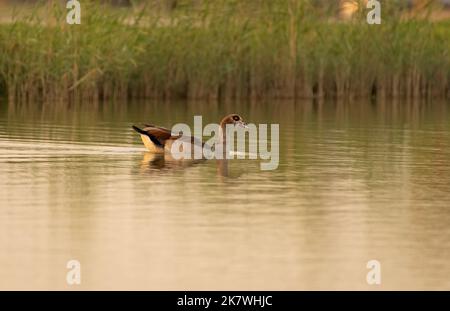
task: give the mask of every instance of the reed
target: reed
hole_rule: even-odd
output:
[[[180,98],[196,99],[271,98],[288,98],[331,97],[335,98],[378,97],[382,98],[399,97],[407,98],[446,97],[450,96],[450,22],[434,21],[425,16],[405,18],[394,5],[383,5],[382,25],[368,25],[363,11],[352,20],[342,21],[336,18],[336,9],[324,6],[319,8],[311,0],[267,0],[235,1],[225,0],[201,1],[180,1],[169,9],[154,2],[146,6],[140,2],[131,9],[119,9],[86,1],[82,3],[82,25],[69,25],[65,23],[66,9],[57,4],[40,6],[27,14],[21,14],[10,22],[0,25],[0,94],[9,97],[11,103],[39,101],[64,103],[116,99],[145,98],[169,99]]]

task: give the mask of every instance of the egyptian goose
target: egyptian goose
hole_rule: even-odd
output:
[[[157,153],[163,153],[166,151],[170,152],[171,148],[173,142],[182,137],[181,135],[174,135],[169,129],[149,124],[145,124],[145,127],[142,129],[133,125],[132,127],[135,131],[139,133],[143,142],[145,146],[150,152]],[[227,124],[231,124],[244,127],[248,127],[247,126],[242,117],[236,114],[229,114],[222,119],[220,123],[221,135],[223,143],[225,140],[225,129]],[[199,146],[203,146],[204,142],[200,141],[194,137],[187,137],[190,141],[190,143]]]

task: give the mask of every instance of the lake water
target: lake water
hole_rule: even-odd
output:
[[[347,104],[302,102],[212,103],[172,103],[140,102],[127,105],[108,103],[102,106],[89,105],[67,109],[52,105],[36,109],[2,105],[0,116],[0,289],[154,289],[165,290],[244,289],[248,290],[355,289],[450,289],[450,105],[441,103],[396,103],[372,104],[356,102]],[[204,123],[217,122],[228,112],[240,113],[249,123],[280,123],[280,162],[277,171],[260,171],[259,160],[230,160],[226,173],[215,160],[196,163],[170,161],[146,152],[138,136],[130,127],[132,123],[149,122],[168,127],[178,122],[193,123],[193,115],[203,115]],[[66,283],[67,263],[72,258],[81,262],[81,285],[70,286]],[[381,265],[381,285],[367,285],[367,263],[377,259]]]

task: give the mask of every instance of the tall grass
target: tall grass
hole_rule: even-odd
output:
[[[427,17],[404,18],[393,4],[383,4],[382,25],[367,25],[364,11],[349,22],[336,19],[334,10],[316,7],[311,0],[204,0],[178,1],[175,9],[171,10],[139,5],[131,9],[116,9],[86,1],[82,2],[82,25],[69,25],[65,23],[66,9],[58,5],[40,7],[28,14],[22,14],[10,23],[0,25],[0,93],[8,96],[11,102],[29,102],[38,100],[66,102],[92,100],[143,98],[171,99],[176,98],[225,99],[235,98],[376,97],[394,97],[415,98],[436,96],[445,97],[450,95],[450,22],[432,22]]]

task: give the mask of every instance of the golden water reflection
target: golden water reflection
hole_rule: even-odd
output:
[[[121,107],[104,105],[94,109],[75,107],[58,112],[50,107],[38,111],[30,108],[2,109],[0,116],[0,289],[336,289],[450,289],[450,116],[447,104],[370,103],[322,104],[312,102],[242,103],[178,103],[174,106],[145,102]],[[204,122],[216,122],[224,114],[237,111],[253,123],[280,123],[280,167],[275,171],[260,171],[258,162],[248,160],[182,162],[147,153],[130,127],[131,123],[151,122],[168,127],[177,122],[193,123],[193,115],[204,115]],[[82,267],[82,285],[75,287],[66,285],[66,262],[71,259],[80,260]],[[373,288],[366,284],[367,263],[372,258],[382,263],[382,286]]]

